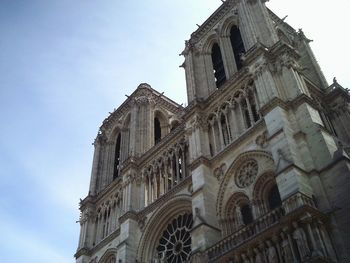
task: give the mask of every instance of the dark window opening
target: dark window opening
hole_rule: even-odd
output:
[[[244,110],[245,119],[247,127],[248,128],[252,127],[251,126],[250,118],[249,114],[249,111],[246,107]]]
[[[174,185],[176,185],[178,183],[177,178],[176,162],[176,160],[175,153],[172,159],[172,170],[174,177],[173,175],[174,181]]]
[[[184,179],[183,178],[182,164],[182,160],[181,157],[178,158],[179,175],[180,180]],[[181,152],[180,150],[179,156],[180,156],[181,156]]]
[[[270,210],[272,210],[276,208],[281,206],[282,204],[282,203],[279,191],[277,185],[274,185],[270,191],[268,197],[268,203]]]
[[[156,145],[161,139],[161,127],[160,122],[158,118],[154,118],[154,140]]]
[[[253,218],[251,209],[249,205],[247,205],[249,204],[245,205],[241,207],[241,211],[243,222],[246,226],[247,225],[253,222]]]
[[[216,86],[218,89],[226,80],[226,78],[224,66],[222,56],[219,45],[216,43],[215,43],[212,48],[212,52],[211,56],[213,65],[214,74],[215,78]]]
[[[254,122],[257,122],[260,118],[260,117],[258,113],[255,105],[252,105],[251,107],[254,120]]]
[[[116,179],[118,177],[119,173],[120,156],[121,137],[121,136],[119,133],[117,139],[116,143],[115,152],[114,168],[113,179]]]
[[[244,46],[240,31],[238,27],[237,26],[233,26],[231,29],[230,34],[230,38],[233,51],[236,64],[237,68],[237,70],[240,70],[243,66],[241,59],[241,54],[243,54],[246,52]]]

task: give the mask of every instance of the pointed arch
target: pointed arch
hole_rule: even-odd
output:
[[[99,263],[117,263],[117,249],[115,248],[110,248],[108,249],[107,249],[98,262]]]
[[[167,116],[162,110],[158,109],[157,108],[154,112],[154,118],[153,127],[154,131],[153,135],[154,139],[154,144],[156,144],[168,133],[168,129],[169,125],[168,124],[168,120]]]
[[[217,215],[221,218],[225,218],[225,206],[232,193],[227,190],[231,187],[237,188],[236,182],[235,178],[239,169],[246,161],[253,160],[257,161],[259,167],[258,172],[256,178],[257,178],[263,173],[269,170],[275,170],[275,165],[272,156],[269,152],[258,150],[254,150],[252,151],[248,151],[240,154],[232,163],[225,174],[221,182],[218,193],[216,204]]]
[[[192,214],[192,206],[191,199],[190,195],[185,194],[179,195],[171,199],[163,205],[158,208],[148,221],[142,234],[137,251],[137,259],[141,262],[148,262],[153,259],[156,255],[158,243],[164,230],[169,223],[173,220],[180,215],[188,213],[188,214]]]

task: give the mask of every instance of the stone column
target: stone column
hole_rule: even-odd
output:
[[[224,67],[225,69],[226,78],[228,79],[233,76],[234,73],[237,72],[237,67],[235,61],[235,59],[229,35],[223,35],[219,37],[219,44],[222,55]]]
[[[232,135],[231,128],[228,116],[228,111],[227,107],[229,106],[226,106],[223,111],[224,117],[225,117],[226,127],[228,135],[228,139],[230,143],[233,139],[232,140]]]
[[[130,132],[129,149],[129,154],[130,156],[134,156],[136,152],[137,132],[137,123],[139,115],[138,112],[138,106],[134,101],[131,106],[132,106],[131,113],[130,127],[129,132]]]
[[[235,108],[237,107],[237,103],[236,105],[230,105],[231,119],[231,121],[229,122],[231,126],[231,131],[233,132],[232,134],[232,138],[233,140],[237,138],[239,134],[238,124],[237,115],[236,117],[236,112]]]
[[[205,163],[202,163],[192,170],[193,193],[192,198],[192,206],[193,214],[196,215],[194,219],[194,224],[191,232],[192,240],[192,250],[203,250],[209,247],[221,238],[221,234],[218,228],[218,223],[216,215],[216,209],[215,205],[217,196],[215,194],[218,189],[218,183],[216,178],[212,175],[212,171],[210,169]]]
[[[179,166],[179,157],[177,149],[175,152],[175,159],[176,163],[175,161],[176,167],[176,176],[177,184],[181,183],[180,182]]]
[[[99,141],[97,137],[96,139],[93,145],[94,145],[95,150],[94,151],[93,163],[92,168],[90,186],[90,190],[89,191],[91,195],[95,195],[97,190],[96,188],[97,188],[98,173],[100,154],[101,149]]]
[[[245,49],[248,50],[257,42],[257,31],[255,23],[253,23],[253,20],[248,7],[246,1],[240,1],[237,6],[238,7],[238,11],[240,24],[240,30],[244,44]]]
[[[186,175],[186,167],[185,152],[185,146],[181,147],[181,164],[182,176],[182,180],[185,179]]]
[[[220,142],[220,148],[221,150],[225,148],[224,138],[222,124],[221,125],[221,120],[220,116],[217,116],[218,129]]]
[[[215,124],[215,120],[214,119],[210,119],[212,120],[209,120],[210,128],[212,133],[213,141],[213,152],[214,154],[219,152],[219,146],[217,142],[216,141],[215,126],[214,128]]]
[[[194,51],[190,50],[189,51],[190,45],[187,41],[186,44],[186,48],[184,52],[185,60],[183,66],[185,70],[187,93],[188,102],[191,102],[196,96],[197,98],[197,93],[195,79],[195,75],[193,61],[193,52]]]
[[[216,90],[216,86],[214,72],[211,55],[211,53],[202,53],[204,64],[205,69],[206,83],[205,87],[207,87],[207,95],[205,98],[211,94],[212,92]]]
[[[256,35],[259,39],[264,45],[269,47],[274,45],[278,41],[278,37],[272,21],[263,0],[247,0],[243,1],[246,8],[249,13],[251,19],[250,21],[256,29],[255,31]]]
[[[245,96],[245,100],[246,102],[249,115],[249,122],[252,127],[254,124],[254,119],[253,114],[251,108],[250,102],[249,101],[247,93]]]

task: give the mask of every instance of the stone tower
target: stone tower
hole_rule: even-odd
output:
[[[256,263],[319,262],[348,262],[350,247],[350,159],[350,120],[349,93],[335,81],[329,86],[310,48],[308,39],[301,30],[296,31],[267,8],[262,0],[226,0],[190,37],[183,52],[188,101],[188,106],[184,108],[146,84],[141,84],[116,111],[104,120],[94,143],[95,148],[89,193],[80,204],[81,216],[80,220],[81,230],[78,249],[75,255],[77,263],[224,262]]]

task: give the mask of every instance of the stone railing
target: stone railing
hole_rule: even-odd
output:
[[[337,261],[330,238],[326,229],[326,217],[319,211],[315,208],[313,200],[305,195],[298,193],[292,196],[283,202],[282,207],[273,210],[257,219],[252,223],[243,227],[220,241],[199,255],[194,255],[191,262],[231,262],[229,263],[268,262],[280,263],[287,262],[305,262],[311,260],[324,260],[322,262],[337,262]]]
[[[316,208],[313,200],[309,197],[299,192],[291,196],[284,201],[283,202],[282,206],[285,211],[286,214],[291,212],[303,206],[307,206],[311,207]]]

